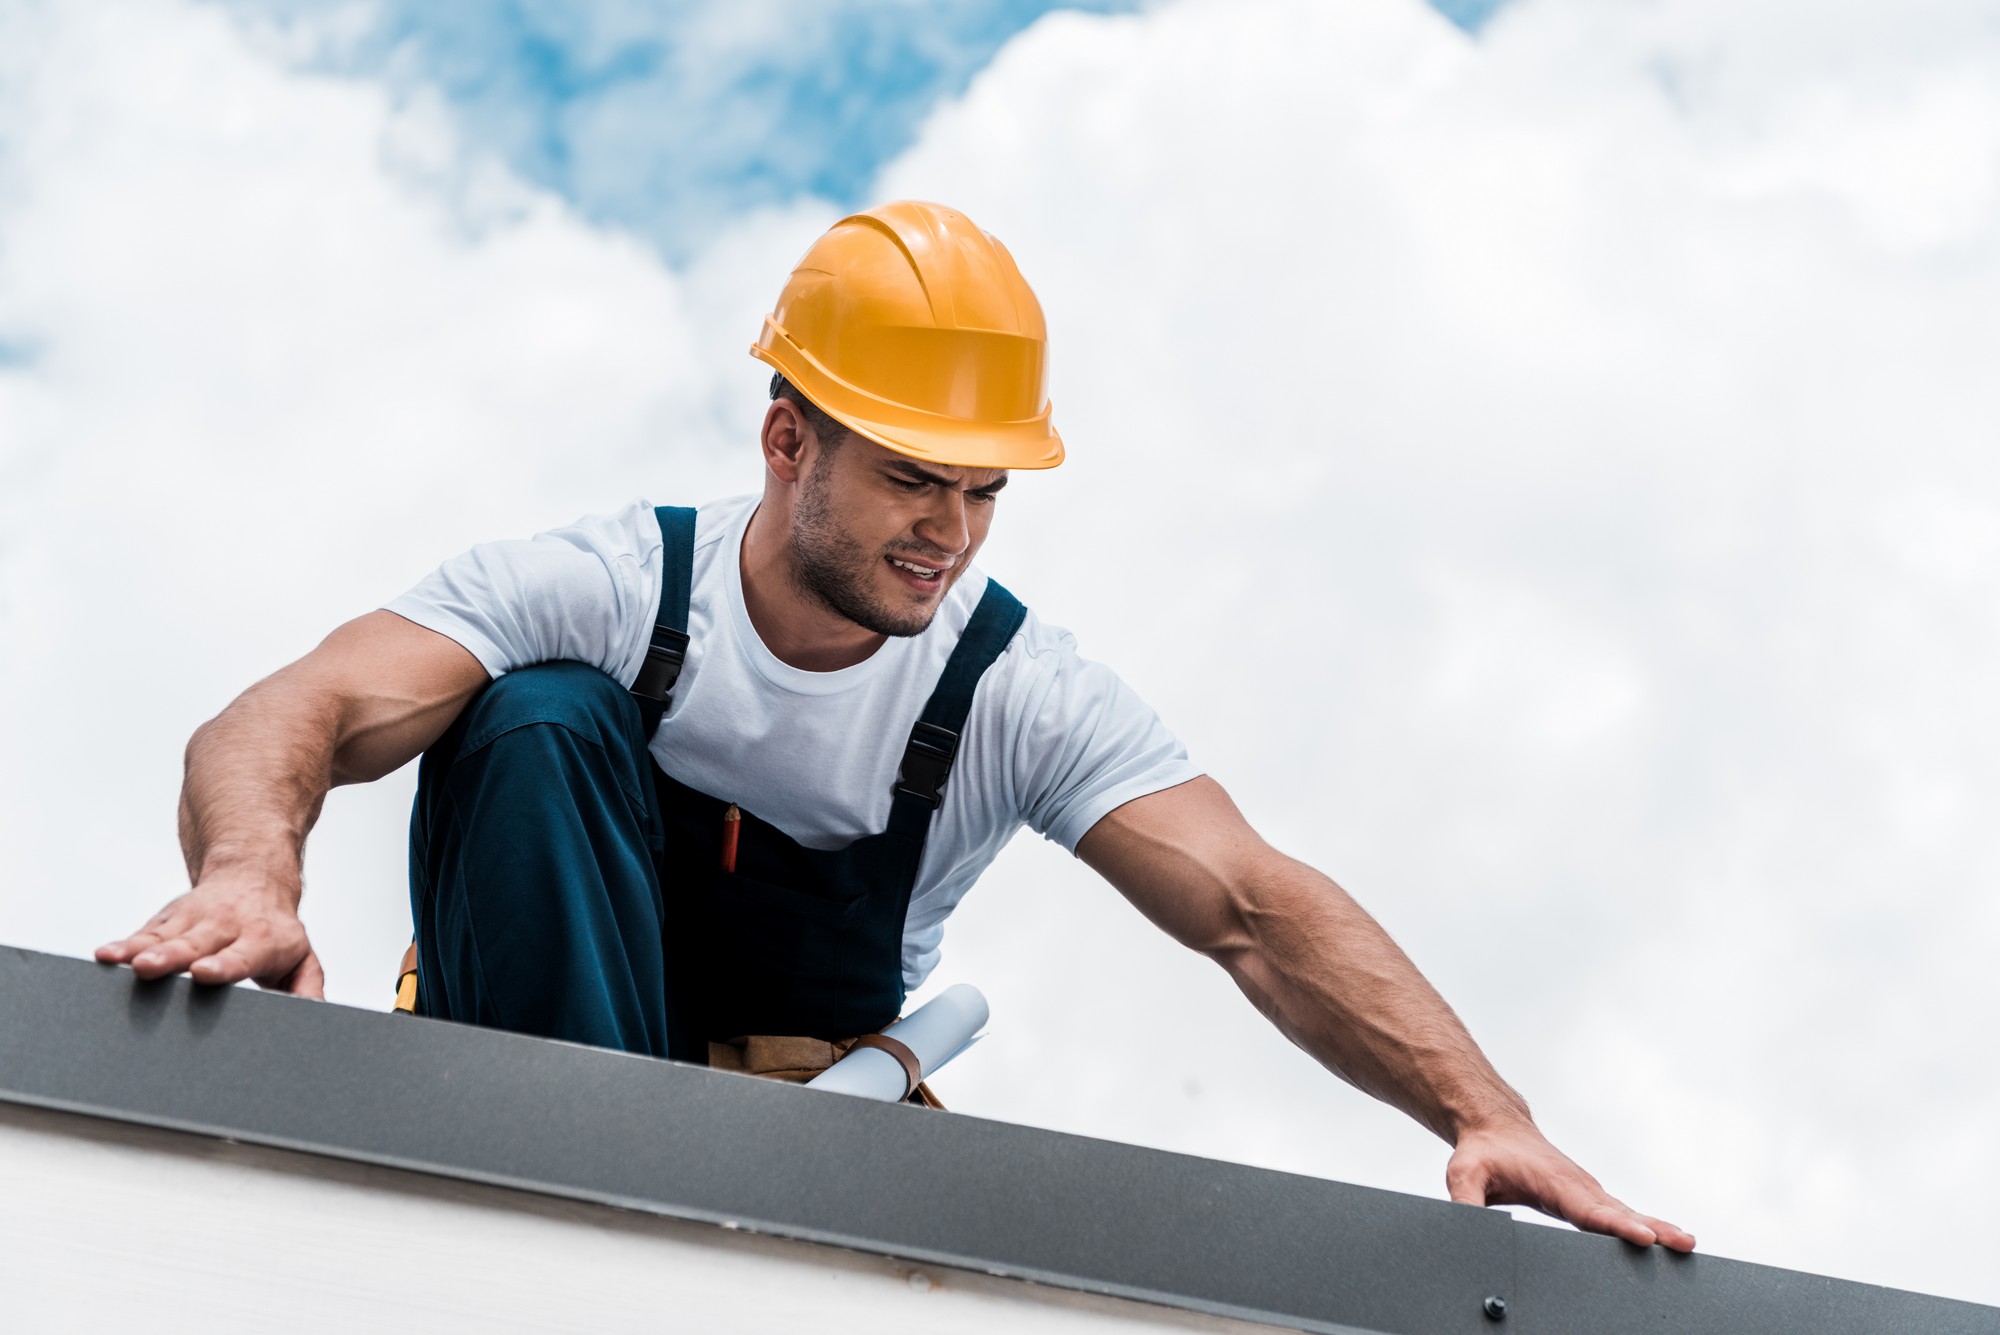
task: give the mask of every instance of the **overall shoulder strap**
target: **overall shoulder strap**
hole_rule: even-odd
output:
[[[696,510],[684,507],[657,507],[655,511],[663,536],[661,593],[653,630],[644,663],[630,689],[640,709],[645,735],[650,738],[664,716],[686,655],[696,517]]]
[[[909,807],[925,817],[940,804],[943,787],[951,771],[977,685],[988,667],[1004,652],[1025,619],[1026,607],[997,581],[990,579],[981,600],[967,624],[909,738],[894,798],[895,807]]]

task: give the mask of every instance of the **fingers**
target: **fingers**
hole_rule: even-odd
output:
[[[1640,1214],[1612,1196],[1592,1177],[1531,1129],[1517,1128],[1510,1131],[1461,1141],[1447,1169],[1447,1186],[1452,1200],[1475,1205],[1524,1204],[1565,1220],[1581,1230],[1613,1236],[1636,1246],[1662,1245],[1686,1253],[1695,1248],[1694,1236],[1672,1224]]]
[[[128,964],[134,956],[160,939],[156,933],[142,931],[122,940],[104,944],[95,949],[94,958],[99,962],[109,964]]]
[[[228,944],[237,935],[233,929],[212,920],[198,920],[177,934],[161,940],[139,951],[130,960],[131,967],[143,978],[153,979],[188,970],[196,961],[212,954]],[[236,979],[202,977],[204,982],[228,982]]]
[[[231,984],[253,977],[266,970],[263,951],[257,949],[245,938],[237,938],[189,962],[184,968],[197,982],[213,985]]]
[[[1586,1185],[1565,1195],[1581,1196],[1574,1200],[1575,1210],[1570,1209],[1571,1199],[1558,1202],[1557,1213],[1583,1231],[1605,1234],[1639,1246],[1661,1245],[1687,1254],[1696,1248],[1693,1235],[1668,1222],[1639,1213],[1606,1193],[1585,1174]]]
[[[1692,1253],[1696,1248],[1696,1239],[1692,1234],[1666,1221],[1646,1217],[1646,1221],[1656,1234],[1661,1245],[1683,1253]]]
[[[213,890],[205,885],[176,900],[133,936],[100,947],[95,956],[104,963],[127,964],[142,978],[155,979],[184,971],[205,985],[225,985],[255,978],[262,985],[314,997],[323,996],[324,976],[294,910],[281,903],[273,904],[267,895]]]
[[[295,917],[281,923],[253,922],[203,957],[192,961],[186,969],[199,983],[226,984],[253,978],[265,988],[292,991],[292,982],[312,953],[303,928]],[[317,960],[312,963],[317,975]]]
[[[1659,1239],[1656,1231],[1638,1214],[1621,1206],[1610,1204],[1587,1206],[1574,1212],[1562,1211],[1561,1215],[1582,1231],[1609,1235],[1638,1246],[1645,1247],[1653,1245]]]
[[[99,962],[111,964],[129,964],[140,953],[170,938],[178,932],[181,925],[178,921],[185,899],[184,895],[168,905],[139,931],[121,940],[111,942],[96,948],[95,957]]]

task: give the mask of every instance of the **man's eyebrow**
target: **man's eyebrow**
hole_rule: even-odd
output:
[[[953,485],[954,479],[942,474],[936,473],[916,463],[902,460],[895,460],[886,462],[887,469],[911,480],[919,481],[934,485],[945,486]]]
[[[886,466],[891,471],[913,480],[944,487],[957,486],[957,480],[926,468],[915,462],[898,460],[889,462]],[[994,480],[981,486],[966,489],[973,493],[991,496],[1007,485],[1008,475],[1003,472]]]

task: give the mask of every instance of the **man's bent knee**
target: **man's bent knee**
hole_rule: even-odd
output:
[[[506,733],[532,724],[558,725],[615,753],[635,745],[643,751],[640,712],[627,690],[603,671],[579,661],[554,661],[514,670],[495,680],[467,706],[465,725],[457,752],[460,757],[488,745]]]

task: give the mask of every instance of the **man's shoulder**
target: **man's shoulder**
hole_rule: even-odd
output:
[[[1050,656],[1073,657],[1077,656],[1077,640],[1073,633],[1065,627],[1045,622],[1038,616],[1033,607],[1029,606],[1015,640],[1021,651],[1032,657]]]
[[[640,496],[616,511],[578,521],[578,525],[607,521],[631,532],[645,549],[657,547],[663,537],[657,513],[659,508],[691,508],[696,512],[695,547],[697,551],[719,542],[756,504],[758,497],[753,494],[739,494],[690,503],[678,498],[659,501]]]
[[[1031,602],[975,564],[947,595],[928,634],[938,633],[945,643],[955,643],[962,636],[990,590],[997,588],[1023,605],[1023,620],[1002,650],[1002,658],[1032,658],[1052,653],[1074,652],[1075,638],[1067,629],[1041,621]]]
[[[695,540],[697,549],[712,545],[738,526],[756,506],[760,498],[752,492],[707,500],[697,505],[696,535]]]
[[[988,671],[998,689],[982,693],[990,697],[991,705],[1013,715],[1012,722],[1021,723],[1020,711],[1031,708],[1058,681],[1090,666],[1079,654],[1076,637],[1067,628],[1044,621],[1025,598],[1020,598],[1025,610],[1021,622]],[[986,589],[987,581],[982,578],[962,614],[967,619]],[[953,632],[954,641],[963,629],[963,619]]]
[[[1002,587],[1024,605],[1024,614],[1020,625],[1011,638],[1005,654],[1026,663],[1040,663],[1044,666],[1054,666],[1056,660],[1067,657],[1075,658],[1077,647],[1076,637],[1067,628],[1043,621],[1031,603],[1003,583]],[[981,596],[987,581],[982,581]]]

